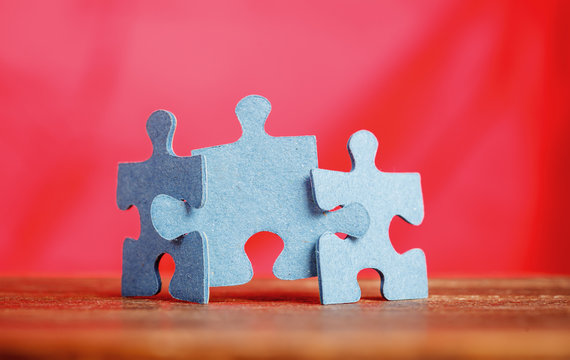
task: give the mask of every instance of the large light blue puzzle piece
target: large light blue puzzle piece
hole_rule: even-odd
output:
[[[342,239],[331,233],[326,233],[321,236],[317,245],[317,261],[321,303],[326,304],[358,302],[361,294],[357,279],[358,271],[367,268],[372,268],[378,271],[382,278],[381,292],[385,299],[391,300],[424,298],[428,296],[427,272],[425,256],[422,250],[416,248],[399,255],[393,248],[389,238],[389,226],[393,217],[398,215],[411,224],[418,225],[423,221],[424,213],[420,177],[418,173],[387,173],[379,171],[374,164],[378,143],[374,135],[367,131],[362,130],[352,135],[348,143],[348,148],[352,162],[352,170],[348,173],[318,169],[311,170],[311,177],[314,198],[321,210],[329,210],[339,205],[357,202],[364,206],[370,217],[370,226],[364,237]]]
[[[315,243],[325,231],[342,232],[357,235],[364,233],[368,226],[368,215],[362,206],[355,205],[333,212],[324,214],[312,201],[309,176],[311,169],[317,167],[316,139],[312,136],[292,137],[271,137],[265,132],[264,125],[271,108],[270,103],[262,96],[252,95],[241,100],[236,107],[236,113],[243,130],[241,138],[234,143],[196,150],[192,154],[206,156],[208,187],[207,201],[203,209],[190,209],[175,197],[161,195],[154,200],[151,211],[154,226],[161,235],[167,238],[173,238],[193,230],[203,231],[208,237],[211,286],[239,285],[248,282],[253,276],[251,264],[244,250],[245,243],[254,234],[261,231],[270,231],[280,236],[284,242],[284,249],[274,264],[273,271],[279,279],[297,279],[316,276]]]
[[[186,200],[188,205],[197,208],[203,206],[205,199],[205,164],[202,156],[177,157],[172,150],[172,141],[176,123],[175,117],[169,112],[160,110],[153,113],[147,121],[147,132],[153,144],[153,154],[147,161],[136,163],[119,163],[117,194],[117,203],[120,209],[125,210],[134,205],[139,211],[141,229],[139,239],[135,240],[130,238],[124,240],[123,251],[122,296],[150,296],[160,292],[161,280],[158,270],[158,264],[163,253],[171,254],[176,265],[175,271],[168,290],[174,298],[200,303],[207,303],[209,294],[208,250],[206,237],[196,231],[171,241],[163,238],[155,231],[151,221],[150,207],[155,196],[159,194],[169,194],[177,198]]]

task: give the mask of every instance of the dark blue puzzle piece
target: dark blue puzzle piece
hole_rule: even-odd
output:
[[[355,204],[334,212],[323,214],[312,201],[309,176],[310,170],[317,167],[316,140],[314,136],[289,137],[272,137],[265,132],[264,125],[271,108],[269,101],[260,96],[252,95],[241,100],[236,107],[236,113],[243,130],[241,138],[234,143],[196,150],[192,154],[205,155],[207,163],[208,189],[207,202],[203,208],[188,212],[184,204],[171,194],[158,196],[152,204],[152,218],[155,227],[161,235],[170,239],[196,229],[206,233],[208,238],[210,267],[210,286],[238,285],[248,282],[254,273],[244,249],[245,242],[254,234],[261,231],[270,231],[280,236],[284,243],[284,249],[274,264],[273,271],[279,279],[297,279],[316,276],[315,245],[320,235],[327,231],[348,233],[357,236],[363,234],[368,227],[368,215],[362,206]]]
[[[370,226],[366,234],[359,238],[341,239],[331,233],[324,233],[317,243],[317,261],[321,299],[322,304],[347,303],[359,301],[361,293],[357,280],[358,271],[371,267],[381,273],[382,279],[381,291],[384,297],[389,300],[424,298],[428,296],[428,287],[425,255],[421,249],[413,249],[399,255],[393,248],[389,238],[389,226],[393,217],[399,215],[411,224],[419,225],[423,219],[424,213],[420,177],[418,173],[387,173],[379,171],[374,164],[378,143],[374,135],[367,131],[360,131],[352,135],[348,143],[348,147],[354,169],[349,173],[317,169],[311,170],[311,178],[316,203],[325,211],[340,205],[356,202],[363,205],[370,216]]]
[[[147,132],[153,145],[153,154],[147,161],[136,163],[119,163],[117,194],[117,203],[120,209],[125,210],[134,205],[139,211],[141,228],[139,240],[126,238],[123,248],[122,296],[149,296],[157,294],[161,288],[161,281],[157,264],[164,253],[171,254],[176,265],[175,271],[168,290],[174,298],[200,303],[207,303],[209,295],[208,247],[205,235],[198,232],[193,232],[170,241],[163,238],[155,230],[152,224],[150,212],[151,202],[157,194],[168,194],[178,199],[184,199],[189,206],[196,208],[202,207],[205,201],[206,183],[205,161],[202,156],[179,157],[174,154],[172,144],[176,123],[175,117],[167,111],[160,110],[152,113],[147,122]]]

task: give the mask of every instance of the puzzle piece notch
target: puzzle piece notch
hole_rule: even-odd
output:
[[[209,300],[209,271],[207,237],[202,233],[198,232],[193,232],[170,241],[170,246],[163,246],[157,245],[145,248],[140,243],[141,239],[149,239],[151,236],[139,237],[139,241],[129,238],[125,239],[123,250],[122,296],[128,297],[141,296],[154,296],[161,290],[161,280],[158,268],[159,263],[163,255],[167,253],[171,255],[175,263],[175,271],[169,285],[169,293],[176,299],[197,303],[206,304]]]
[[[318,238],[326,231],[353,233],[365,232],[368,222],[358,223],[363,218],[368,219],[368,215],[362,207],[350,206],[334,214],[326,215],[313,203],[310,187],[310,170],[318,166],[315,136],[273,137],[265,132],[264,125],[271,108],[269,101],[258,95],[244,97],[236,106],[236,114],[242,126],[242,136],[236,142],[192,151],[193,155],[205,155],[208,165],[208,200],[202,209],[189,209],[176,198],[156,197],[151,208],[154,227],[168,239],[196,229],[207,233],[210,258],[210,286],[226,286],[243,284],[249,281],[253,275],[251,264],[243,247],[251,236],[261,231],[268,231],[280,235],[285,247],[275,262],[273,269],[275,276],[281,279],[300,279],[317,275],[315,249]],[[159,211],[171,207],[171,211]],[[357,229],[350,228],[357,223]],[[168,234],[160,229],[168,229]]]
[[[140,163],[119,163],[117,194],[117,205],[124,210],[136,205],[139,213],[141,230],[138,241],[127,237],[123,245],[123,258],[122,291],[123,296],[152,296],[159,292],[161,287],[161,280],[157,264],[164,253],[169,253],[175,261],[176,269],[168,291],[174,296],[182,300],[204,303],[208,301],[209,286],[205,286],[209,281],[207,242],[205,235],[195,232],[172,241],[165,240],[154,230],[150,213],[151,200],[158,194],[167,193],[178,198],[186,200],[189,206],[201,207],[205,202],[205,162],[202,156],[177,157],[172,150],[172,141],[176,123],[175,117],[167,111],[161,110],[153,112],[147,121],[147,133],[153,145],[152,157]]]
[[[375,165],[375,159],[378,143],[373,134],[367,131],[360,131],[352,135],[348,143],[348,149],[351,156],[353,170],[348,173],[317,169],[311,170],[311,177],[313,193],[317,205],[324,210],[331,209],[339,205],[355,202],[362,204],[370,214],[370,226],[367,233],[362,237],[343,240],[331,233],[325,233],[319,239],[316,252],[321,302],[325,304],[356,302],[360,297],[360,290],[356,276],[361,269],[374,268],[382,274],[382,295],[389,300],[425,298],[428,294],[425,255],[420,249],[413,249],[403,254],[398,254],[393,248],[389,238],[389,226],[393,216],[400,216],[410,223],[420,225],[424,215],[420,178],[418,173],[385,173],[378,170]]]

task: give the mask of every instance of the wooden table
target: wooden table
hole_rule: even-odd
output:
[[[430,279],[430,298],[424,300],[387,302],[381,299],[378,290],[379,280],[360,280],[364,299],[355,304],[321,306],[318,301],[318,287],[316,279],[296,281],[255,280],[244,286],[211,289],[210,305],[197,305],[174,300],[164,291],[154,298],[121,298],[118,278],[0,278],[0,358],[54,357],[59,358],[218,358],[429,358],[438,359],[455,358],[570,359],[570,277],[523,279]]]

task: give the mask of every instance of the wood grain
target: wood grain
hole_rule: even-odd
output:
[[[570,277],[522,279],[430,279],[430,297],[425,300],[388,302],[381,299],[378,290],[380,280],[360,280],[364,299],[355,304],[321,306],[318,302],[318,287],[316,279],[295,281],[255,280],[244,286],[212,289],[210,305],[195,305],[171,299],[165,291],[153,298],[121,298],[120,293],[120,280],[115,278],[0,278],[0,358],[283,358],[328,358],[332,359],[379,358],[490,359],[494,358],[533,359],[539,358],[570,359]]]

